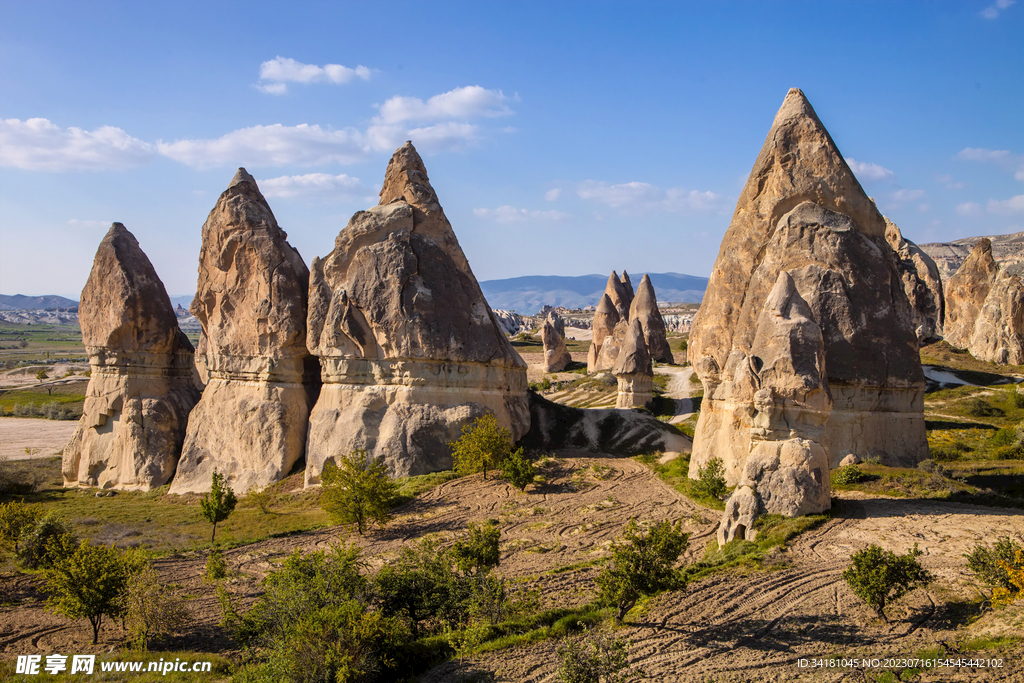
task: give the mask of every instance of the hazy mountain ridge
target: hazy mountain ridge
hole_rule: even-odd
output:
[[[31,296],[17,294],[15,295],[0,295],[0,310],[39,309],[76,308],[78,305],[78,301],[55,295]]]
[[[935,243],[919,244],[920,248],[935,261],[945,282],[953,275],[969,254],[973,246],[983,236],[975,236],[944,243]],[[1003,267],[1011,268],[1011,272],[1017,272],[1024,269],[1024,232],[1002,235],[986,236],[992,241],[992,257]]]
[[[606,286],[609,275],[590,274],[579,276],[527,276],[495,280],[481,281],[480,286],[491,308],[495,309],[514,310],[523,314],[536,314],[543,305],[579,308],[597,305]],[[676,273],[649,273],[659,302],[700,303],[708,282],[707,278]],[[630,276],[636,287],[643,271],[637,271]]]

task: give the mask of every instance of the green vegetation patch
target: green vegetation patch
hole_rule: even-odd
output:
[[[858,481],[846,481],[844,467],[832,471],[832,486],[834,490],[859,491],[867,494],[907,498],[923,498],[997,507],[1024,508],[1024,485],[1019,478],[1024,472],[1024,463],[998,463],[999,467],[989,467],[987,463],[964,463],[957,462],[954,467],[940,471],[929,471],[925,469],[899,468],[867,463],[856,466],[863,477]]]
[[[85,388],[85,383],[76,383],[69,385],[60,385],[49,388],[41,387],[32,387],[24,389],[6,391],[0,394],[0,416],[15,417],[43,417],[49,419],[78,419],[82,413],[85,396],[82,392]]]
[[[725,504],[723,499],[707,495],[706,490],[699,486],[699,481],[690,479],[688,475],[690,454],[682,453],[676,458],[665,463],[658,463],[659,453],[639,455],[635,459],[647,466],[656,473],[659,478],[692,501],[704,506],[715,510],[724,511]]]

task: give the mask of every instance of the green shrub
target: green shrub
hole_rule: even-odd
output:
[[[698,467],[698,479],[691,482],[692,490],[697,497],[720,499],[728,492],[724,476],[724,467],[723,462],[719,457],[714,457],[703,467]]]
[[[192,616],[186,601],[172,589],[161,582],[152,566],[146,563],[130,574],[124,595],[124,622],[132,644],[137,650],[146,651],[152,638],[162,635],[168,635],[180,632],[191,620]]]
[[[321,507],[328,512],[334,522],[355,524],[359,534],[363,534],[368,523],[372,521],[383,527],[391,518],[389,513],[392,501],[397,494],[398,488],[389,476],[383,460],[376,460],[363,450],[357,449],[335,460],[329,460],[325,463],[321,476],[322,490],[320,500]]]
[[[536,468],[531,460],[523,455],[523,449],[519,448],[508,457],[501,464],[502,476],[512,485],[517,488],[524,491],[526,487],[534,481],[537,473]]]
[[[559,664],[557,671],[558,680],[564,683],[623,683],[642,676],[642,672],[627,667],[627,641],[613,637],[598,634],[577,640],[566,640],[558,649]]]
[[[21,536],[21,547],[18,555],[25,567],[32,569],[44,569],[49,568],[74,553],[79,542],[70,523],[56,512],[50,512]]]
[[[867,477],[856,465],[850,464],[837,469],[832,473],[832,483],[840,485],[852,485],[864,481]]]
[[[0,504],[0,544],[11,547],[17,555],[20,549],[19,542],[22,537],[28,534],[44,515],[42,506],[38,504],[28,504],[13,501],[9,503]]]
[[[600,599],[603,604],[616,608],[616,622],[621,623],[627,613],[642,596],[685,586],[685,580],[673,565],[687,545],[689,534],[681,533],[681,521],[673,525],[666,520],[653,525],[647,533],[641,533],[635,519],[630,519],[621,536],[613,545],[611,562],[598,576],[596,581],[600,590]]]
[[[1008,568],[1015,566],[1015,554],[1017,550],[1024,551],[1024,546],[1005,535],[997,539],[992,549],[982,544],[975,546],[970,553],[965,554],[968,569],[983,583],[992,588],[1001,587],[1007,590],[1013,590]]]
[[[219,521],[226,520],[237,504],[237,499],[231,488],[227,486],[226,478],[215,470],[212,474],[211,491],[203,496],[200,501],[201,513],[202,517],[213,524],[211,543],[215,540],[216,527]]]
[[[462,428],[462,433],[458,440],[448,444],[452,449],[452,456],[455,469],[463,475],[482,471],[486,480],[487,469],[499,466],[512,451],[512,435],[510,431],[500,426],[492,413],[487,413]]]
[[[445,625],[456,626],[465,622],[469,612],[470,584],[452,568],[454,563],[450,550],[442,550],[435,539],[427,538],[417,544],[402,546],[398,559],[379,570],[373,580],[372,592],[379,609],[388,614],[400,615],[408,625],[415,638],[422,632],[439,633]]]
[[[205,578],[209,581],[214,581],[222,579],[227,576],[227,563],[220,548],[214,547],[209,552],[205,572]]]
[[[488,570],[499,565],[500,561],[499,543],[500,537],[500,531],[497,520],[492,519],[480,525],[472,523],[468,524],[468,532],[466,536],[456,542],[452,548],[452,556],[459,569],[464,572],[479,572]]]
[[[973,397],[963,402],[962,407],[964,413],[969,416],[976,417],[1000,417],[1005,415],[1004,411],[988,402],[985,398]]]
[[[103,616],[120,617],[125,611],[124,596],[127,590],[130,573],[130,565],[114,547],[92,546],[85,540],[72,553],[56,561],[46,572],[47,581],[45,589],[48,594],[47,607],[52,612],[74,619],[88,618],[93,630],[93,645],[97,644]]]
[[[919,586],[926,585],[932,581],[932,576],[922,568],[917,559],[922,553],[915,542],[914,548],[905,555],[897,555],[890,551],[886,551],[873,544],[867,548],[852,555],[852,565],[841,575],[856,595],[866,602],[883,620],[888,621],[884,612],[886,605],[894,602],[911,590]]]

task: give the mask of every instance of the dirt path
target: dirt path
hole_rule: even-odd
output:
[[[0,459],[17,460],[58,456],[74,433],[78,425],[78,420],[61,421],[32,418],[0,417]]]

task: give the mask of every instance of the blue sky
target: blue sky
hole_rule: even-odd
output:
[[[709,274],[742,186],[788,88],[801,87],[866,189],[907,237],[919,243],[1024,230],[1024,4],[1006,0],[894,2],[216,2],[0,1],[0,293],[77,295],[87,278],[96,246],[112,220],[123,222],[139,239],[172,296],[194,292],[201,225],[239,164],[256,176],[280,223],[307,262],[328,252],[351,214],[374,203],[390,154],[408,138],[420,149],[435,188],[478,279],[620,271]]]

